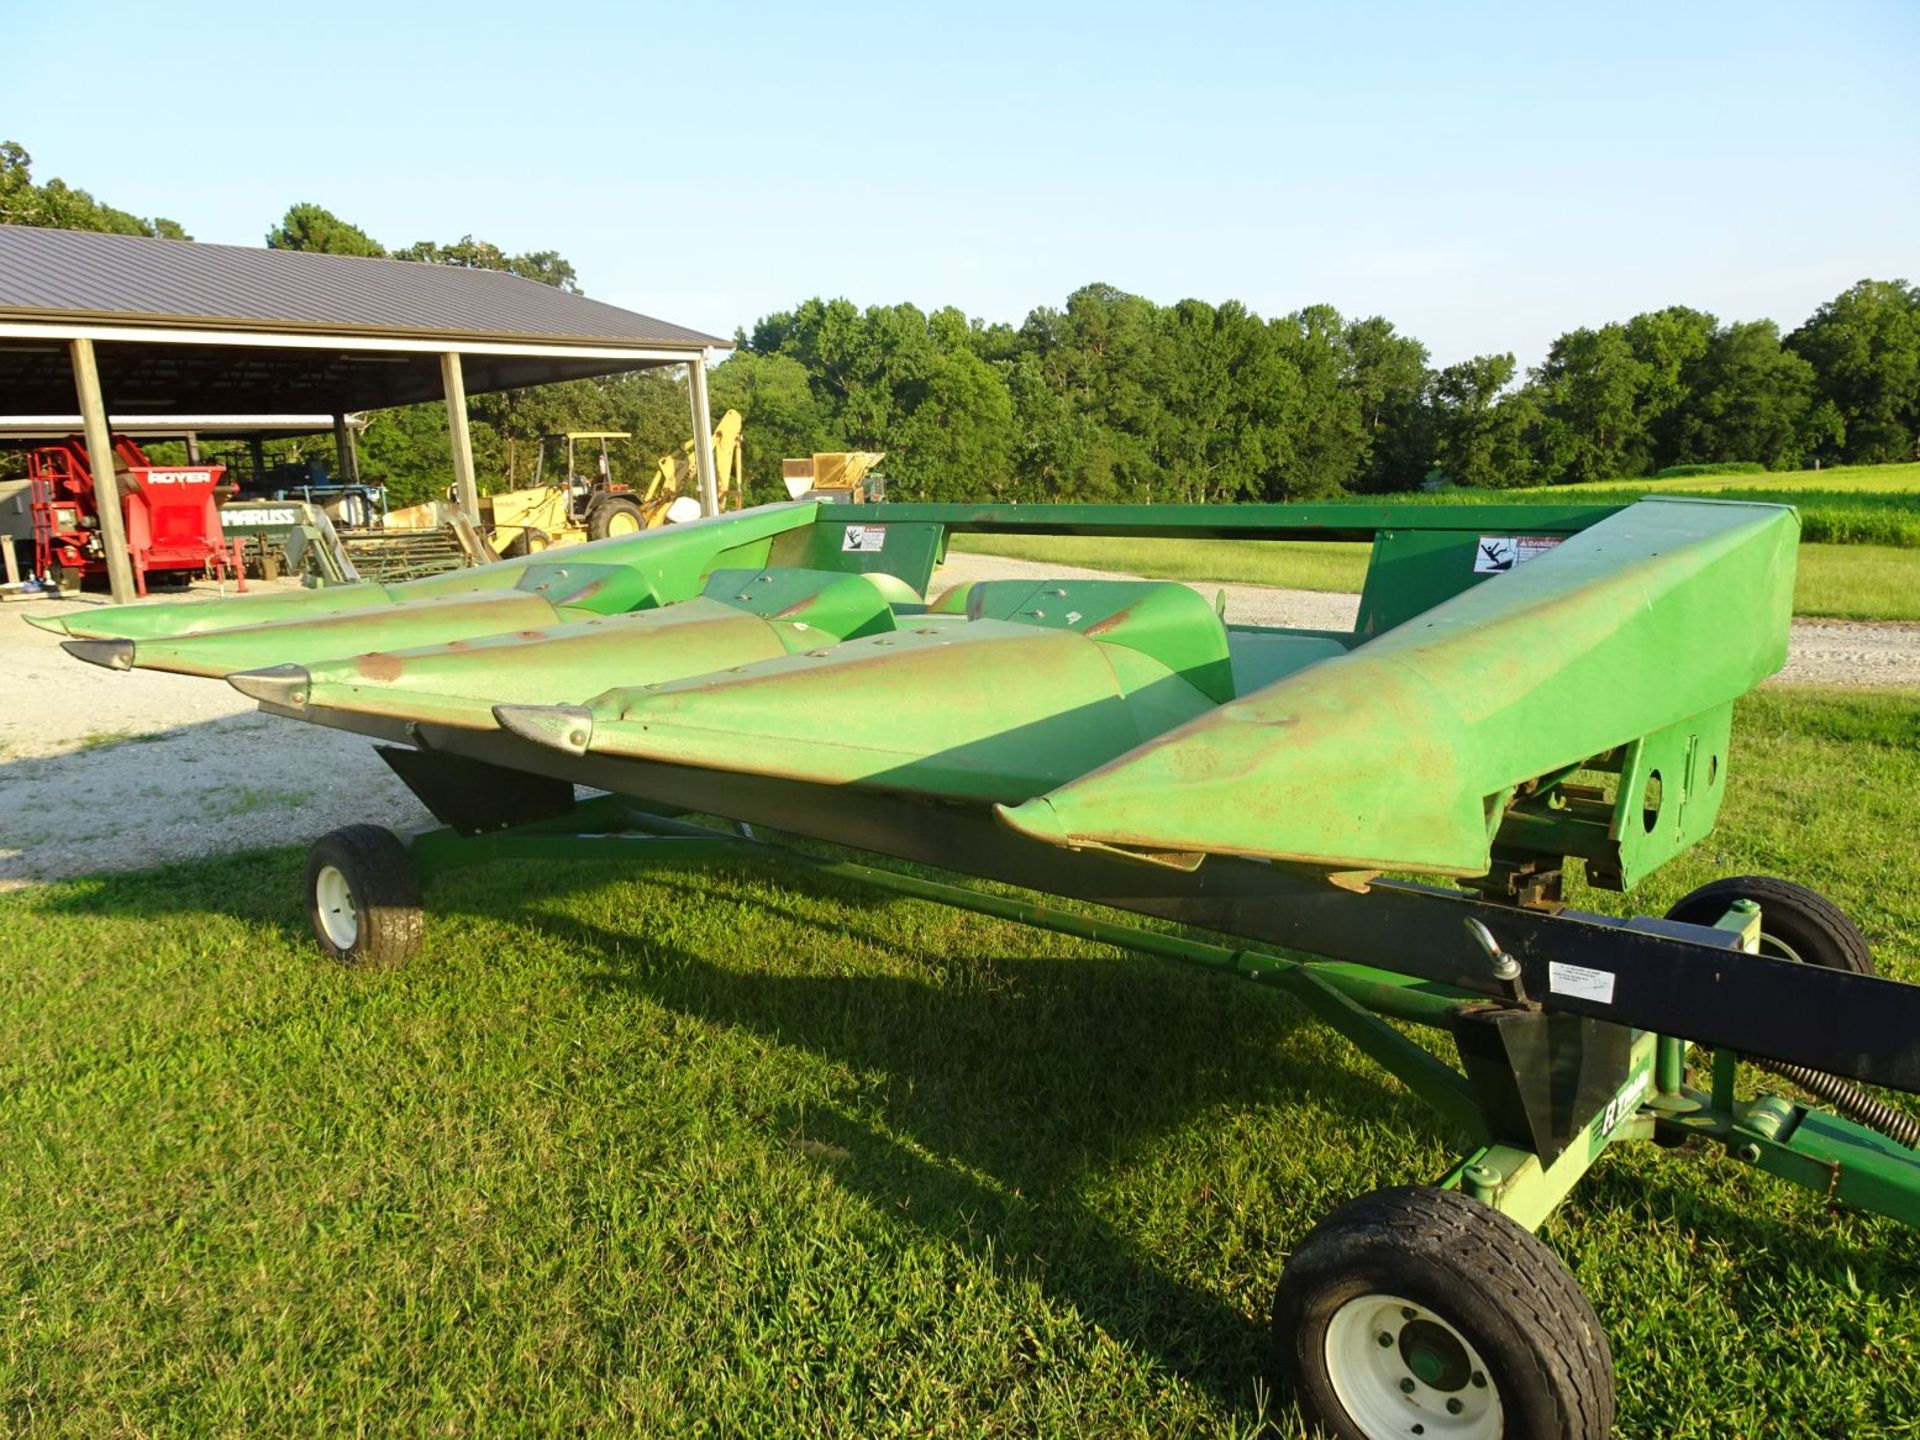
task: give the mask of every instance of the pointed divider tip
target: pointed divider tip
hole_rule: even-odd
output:
[[[227,676],[228,683],[242,694],[261,702],[287,707],[299,707],[306,703],[310,687],[310,674],[304,667],[296,664],[284,664],[250,671],[236,672]]]
[[[125,639],[70,639],[61,642],[62,648],[77,659],[110,669],[124,671],[132,668],[135,656],[135,642]]]
[[[30,625],[36,628],[56,634],[71,634],[66,617],[54,615],[26,615],[21,617]]]
[[[594,723],[592,713],[582,706],[495,705],[493,716],[502,729],[524,740],[577,756],[585,754],[593,737]]]
[[[994,813],[1001,823],[1016,832],[1051,845],[1072,846],[1072,833],[1045,796],[1039,796],[1014,806],[1000,804],[994,805]]]

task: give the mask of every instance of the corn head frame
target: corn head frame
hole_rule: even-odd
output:
[[[1827,900],[1786,880],[1739,876],[1702,887],[1661,918],[1584,913],[1562,903],[1566,868],[1622,892],[1711,831],[1728,781],[1732,704],[1785,662],[1798,521],[1783,507],[1655,498],[1624,506],[1439,507],[1348,505],[1185,507],[778,505],[399,585],[99,611],[54,624],[82,660],[225,678],[271,713],[366,733],[442,825],[411,837],[357,825],[322,838],[308,857],[308,911],[323,950],[349,962],[395,963],[423,943],[422,883],[451,869],[502,859],[680,866],[754,858],[1113,944],[1244,979],[1302,1003],[1430,1105],[1464,1142],[1446,1174],[1359,1198],[1326,1218],[1291,1255],[1274,1307],[1274,1364],[1311,1420],[1338,1436],[1607,1435],[1613,1414],[1612,1358],[1590,1304],[1533,1232],[1610,1144],[1695,1142],[1847,1204],[1920,1225],[1920,1122],[1870,1087],[1920,1093],[1920,988],[1878,978],[1861,935]],[[963,533],[1370,541],[1371,562],[1351,633],[1239,626],[1180,584],[1077,578],[983,582],[928,592],[950,536]],[[1751,1094],[1741,1062],[1785,1078],[1786,1092]],[[757,837],[752,826],[828,844],[829,851]]]

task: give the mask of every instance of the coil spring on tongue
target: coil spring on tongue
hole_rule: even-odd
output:
[[[1770,1073],[1788,1080],[1813,1094],[1850,1119],[1910,1148],[1920,1149],[1920,1119],[1899,1110],[1881,1100],[1853,1081],[1821,1071],[1789,1063],[1755,1058],[1754,1063]]]

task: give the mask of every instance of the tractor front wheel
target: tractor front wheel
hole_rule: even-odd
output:
[[[1295,1251],[1283,1273],[1272,1315],[1277,1378],[1290,1390],[1310,1425],[1339,1440],[1404,1440],[1408,1435],[1483,1440],[1506,1436],[1552,1436],[1572,1440],[1603,1440],[1611,1434],[1614,1408],[1612,1360],[1603,1330],[1576,1282],[1547,1247],[1516,1222],[1457,1191],[1400,1186],[1363,1196],[1327,1216]]]
[[[416,953],[424,937],[424,917],[420,891],[406,848],[391,831],[379,826],[360,824],[337,829],[320,838],[310,848],[305,872],[309,921],[322,950],[336,962],[362,966],[394,966]]]
[[[587,517],[587,527],[590,540],[597,540],[639,533],[646,528],[645,514],[639,502],[624,496],[612,496],[602,499],[594,505]]]

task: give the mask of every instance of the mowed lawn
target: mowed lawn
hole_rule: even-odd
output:
[[[1263,1387],[1264,1312],[1288,1252],[1329,1207],[1370,1187],[1438,1176],[1456,1143],[1404,1091],[1278,996],[1114,951],[805,877],[739,868],[633,877],[610,864],[493,867],[436,885],[426,952],[402,971],[356,974],[319,963],[304,933],[297,848],[0,896],[0,1304],[0,1426],[18,1434],[1189,1435],[1298,1434],[1296,1421]],[[1907,1436],[1920,1412],[1920,1238],[1712,1156],[1637,1147],[1610,1154],[1543,1233],[1595,1300],[1620,1366],[1622,1436]],[[1920,696],[1774,690],[1742,702],[1723,826],[1630,903],[1653,914],[1708,877],[1779,873],[1827,890],[1867,928],[1887,971],[1920,981]]]
[[[1371,547],[1363,543],[1116,539],[1103,537],[967,535],[954,538],[953,550],[1064,564],[1172,580],[1268,585],[1320,591],[1358,593],[1363,583]],[[1794,613],[1805,616],[1884,621],[1920,621],[1920,550],[1887,546],[1801,543],[1799,548]]]

